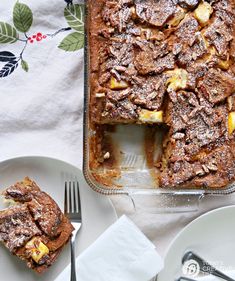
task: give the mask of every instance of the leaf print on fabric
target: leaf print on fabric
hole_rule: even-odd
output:
[[[9,24],[4,22],[0,22],[0,43],[12,43],[16,42],[19,37],[19,36],[15,28]]]
[[[26,50],[29,44],[38,43],[34,45],[40,46],[41,41],[52,39],[56,36],[63,32],[64,33],[73,30],[75,31],[67,35],[62,41],[58,47],[62,50],[69,52],[73,52],[82,49],[84,46],[84,20],[85,8],[84,4],[73,4],[73,0],[63,0],[67,3],[64,9],[64,16],[68,26],[63,27],[52,33],[48,33],[41,31],[36,31],[36,33],[28,33],[33,23],[33,13],[28,5],[22,3],[17,0],[14,6],[13,13],[13,20],[14,26],[0,21],[0,44],[10,44],[18,41],[19,45],[21,44],[21,50],[17,56],[8,51],[0,51],[0,62],[6,63],[0,71],[0,78],[6,77],[13,73],[20,63],[22,69],[27,73],[29,70],[29,65],[24,59],[25,50]]]
[[[65,0],[65,1],[68,5],[73,4],[73,1],[71,0]]]
[[[29,67],[27,62],[26,61],[22,59],[21,62],[21,66],[24,71],[27,72],[29,71]]]
[[[16,60],[16,58],[14,54],[10,52],[6,51],[2,51],[1,53],[0,51],[0,62],[7,62],[11,61]]]
[[[84,33],[84,5],[75,4],[71,4],[66,7],[64,11],[64,15],[70,27],[79,32]]]
[[[18,66],[18,61],[14,60],[12,61],[7,63],[0,71],[0,78],[5,77],[11,74]]]
[[[30,8],[26,5],[19,2],[16,2],[13,12],[13,22],[17,30],[21,32],[25,32],[29,31],[30,27],[32,26],[33,20],[33,14]]]
[[[66,36],[63,40],[58,47],[63,50],[67,51],[72,52],[76,51],[84,47],[84,35],[80,33],[76,32],[75,32]]]

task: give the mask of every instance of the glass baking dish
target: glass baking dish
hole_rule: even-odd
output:
[[[85,77],[84,110],[84,143],[83,170],[86,181],[93,190],[105,195],[112,195],[125,194],[131,197],[136,203],[141,198],[148,196],[158,198],[157,203],[153,200],[153,204],[160,204],[162,207],[173,205],[177,205],[175,198],[183,198],[184,205],[189,205],[196,200],[202,198],[206,195],[225,195],[235,192],[235,184],[231,184],[225,188],[221,189],[196,189],[192,187],[185,189],[173,188],[169,189],[165,189],[158,187],[156,176],[156,168],[150,167],[149,163],[158,157],[161,149],[162,130],[149,126],[135,125],[96,126],[90,122],[90,75],[89,30],[89,12],[86,8],[85,43]],[[96,159],[94,153],[94,140],[101,132],[106,140],[112,143],[112,153],[115,154],[115,161],[109,161],[113,164],[95,166]],[[151,152],[154,146],[154,152],[151,159],[148,159],[148,152]],[[152,143],[148,144],[148,136],[150,136]],[[159,202],[164,202],[161,205]]]

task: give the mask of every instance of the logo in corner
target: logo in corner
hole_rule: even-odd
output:
[[[200,266],[198,262],[192,259],[187,261],[183,264],[182,270],[183,274],[190,277],[197,277],[199,275],[200,271]]]

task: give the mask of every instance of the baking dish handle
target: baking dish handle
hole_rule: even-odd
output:
[[[194,212],[198,211],[200,202],[205,195],[203,191],[195,193],[195,192],[189,193],[191,192],[180,192],[174,193],[168,192],[162,193],[164,192],[154,194],[145,192],[133,192],[135,193],[129,192],[127,195],[132,205],[134,211],[138,212],[143,211],[151,213],[171,213],[190,212]]]

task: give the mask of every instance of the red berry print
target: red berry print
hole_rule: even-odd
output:
[[[42,33],[40,32],[38,32],[36,38],[37,41],[41,41],[42,39]]]
[[[37,32],[39,33],[35,34],[30,37],[28,37],[28,41],[31,43],[34,43],[35,38],[37,42],[41,42],[40,41],[47,38],[47,35],[43,35],[41,32]]]

